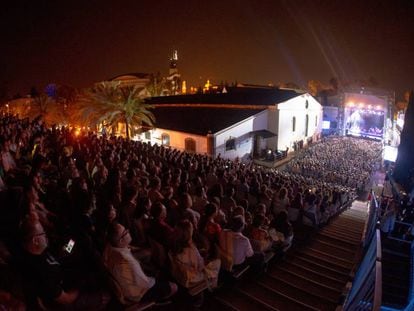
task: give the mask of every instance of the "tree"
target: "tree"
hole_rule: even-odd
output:
[[[152,74],[150,80],[149,85],[148,83],[147,89],[151,97],[161,96],[166,86],[165,79],[162,78],[160,73],[158,71],[157,74]]]
[[[120,123],[125,123],[126,137],[130,139],[130,127],[135,126],[140,126],[144,123],[148,126],[153,126],[155,118],[150,109],[154,107],[145,103],[140,93],[143,89],[136,86],[121,86],[119,81],[111,81],[98,83],[91,89],[86,92],[80,101],[78,107],[79,115],[78,113],[79,120],[96,125],[104,123],[112,126],[116,126]]]
[[[396,181],[404,187],[408,191],[410,191],[409,187],[411,180],[414,176],[414,142],[412,138],[414,134],[414,93],[410,92],[410,97],[405,115],[404,126],[401,135],[401,140],[400,144],[398,148],[398,154],[393,175]]]
[[[37,91],[33,92],[32,99],[28,113],[28,117],[32,119],[36,118],[40,116],[48,123],[52,122],[53,123],[51,116],[51,111],[56,107],[52,107],[57,104],[55,100],[44,93],[37,93]]]
[[[309,80],[307,86],[309,93],[313,96],[318,96],[318,95],[324,88],[323,84],[320,81],[316,80]]]

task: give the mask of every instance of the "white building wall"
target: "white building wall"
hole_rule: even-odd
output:
[[[215,156],[220,154],[222,158],[230,159],[234,159],[237,157],[241,158],[241,157],[252,152],[253,144],[253,138],[249,133],[256,130],[267,129],[268,121],[268,109],[259,113],[228,128],[214,134],[215,138]],[[237,139],[236,140],[235,149],[226,151],[226,141],[233,138]],[[264,144],[267,142],[263,141],[261,142]]]
[[[199,135],[169,130],[158,128],[150,130],[151,135],[151,139],[149,140],[145,138],[145,133],[139,135],[138,138],[139,140],[144,142],[151,143],[151,145],[157,144],[162,146],[162,134],[168,134],[170,137],[170,142],[169,147],[177,149],[183,151],[185,150],[185,139],[190,138],[194,139],[196,144],[196,152],[202,154],[207,153],[207,137]]]
[[[322,125],[322,116],[323,118],[322,106],[313,97],[308,94],[304,94],[277,105],[278,113],[278,140],[277,147],[279,150],[283,150],[287,147],[292,150],[294,141],[298,141],[303,140],[305,146],[308,139],[311,138],[315,139],[320,136]],[[306,114],[309,118],[308,127],[308,132],[306,136]],[[296,117],[296,122],[295,131],[293,131],[293,117]],[[306,109],[306,101],[308,101],[308,106]]]

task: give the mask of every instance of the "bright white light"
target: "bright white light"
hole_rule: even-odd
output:
[[[351,101],[347,103],[348,106],[353,107],[354,106],[354,102]]]
[[[327,120],[323,121],[322,125],[322,129],[330,129],[330,121],[325,121]]]
[[[395,162],[397,158],[398,153],[398,149],[397,147],[385,146],[384,149],[384,160],[392,162]]]
[[[381,105],[377,105],[376,109],[377,108],[378,109],[382,109]]]
[[[359,103],[359,107],[364,107],[364,103],[360,102],[362,103]]]

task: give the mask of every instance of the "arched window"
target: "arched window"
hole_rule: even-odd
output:
[[[305,137],[309,136],[308,135],[309,125],[309,115],[306,115],[305,122]]]
[[[295,132],[296,130],[296,117],[293,117],[292,120],[292,132]]]
[[[196,151],[196,143],[194,139],[190,138],[186,138],[185,141],[185,151],[189,153],[195,153]]]
[[[170,136],[168,134],[164,133],[161,136],[161,141],[163,146],[170,146]]]
[[[236,139],[234,138],[229,138],[226,142],[225,144],[226,150],[227,151],[231,150],[235,150],[236,148]]]

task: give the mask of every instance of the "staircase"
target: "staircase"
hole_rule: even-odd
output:
[[[360,243],[363,233],[367,216],[366,202],[355,201],[350,209],[331,220],[330,224],[314,234],[306,245],[296,248],[288,253],[282,262],[274,263],[263,276],[256,276],[237,282],[234,286],[220,290],[207,301],[203,310],[281,310],[324,310],[335,310],[342,302],[344,289],[357,262],[360,249]]]

